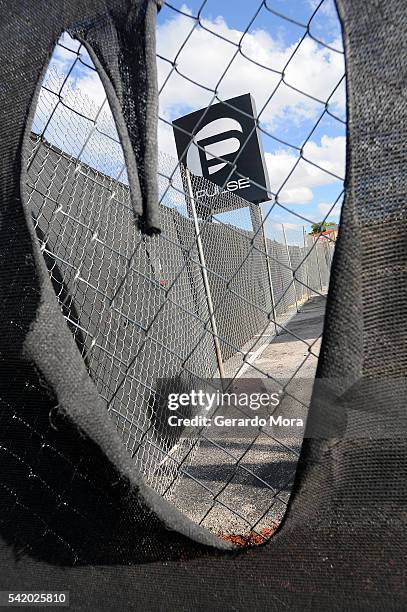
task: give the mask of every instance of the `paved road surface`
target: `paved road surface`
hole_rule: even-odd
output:
[[[264,427],[262,433],[255,427],[211,427],[205,429],[206,440],[201,441],[199,449],[192,462],[186,469],[190,477],[184,476],[179,483],[173,495],[173,502],[192,519],[216,532],[245,533],[255,524],[256,531],[271,526],[283,516],[287,499],[288,500],[302,438],[302,428]],[[325,298],[312,297],[290,321],[283,332],[273,340],[256,360],[255,365],[277,379],[286,381],[294,377],[287,389],[296,399],[287,396],[281,404],[280,412],[283,416],[305,420],[316,367],[324,316]],[[252,377],[255,391],[265,384],[268,390],[276,390],[277,386],[272,387],[265,377],[261,377],[257,371],[250,368],[242,374],[245,379]],[[229,408],[227,417],[242,417],[242,413],[235,408]],[[258,410],[254,414],[268,418],[271,413]],[[311,351],[299,338],[303,339],[312,347]],[[246,409],[251,417],[254,413]]]

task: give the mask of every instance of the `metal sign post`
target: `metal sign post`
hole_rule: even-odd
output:
[[[204,287],[208,304],[209,316],[211,324],[215,350],[219,373],[221,379],[225,379],[224,367],[216,322],[212,297],[210,286],[208,279],[206,263],[202,243],[194,195],[192,187],[190,173],[187,167],[185,168],[186,180],[188,188],[188,193],[190,208],[194,224],[199,259],[201,266]]]

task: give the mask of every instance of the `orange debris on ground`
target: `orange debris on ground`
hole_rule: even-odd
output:
[[[277,528],[277,524],[272,528],[263,528],[258,532],[252,531],[245,534],[236,534],[219,532],[217,535],[222,539],[229,542],[233,543],[237,546],[244,547],[256,546],[264,543],[273,535]]]

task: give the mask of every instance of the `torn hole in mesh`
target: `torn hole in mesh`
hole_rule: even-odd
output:
[[[118,479],[108,484],[115,498],[119,481],[130,487],[136,499],[131,529],[136,532],[146,515],[160,529],[177,531],[205,544],[227,549],[229,545],[224,545],[205,530],[193,525],[146,485],[147,478],[140,478],[140,465],[145,466],[144,472],[155,470],[156,461],[137,460],[136,452],[131,451],[126,443],[125,426],[130,418],[109,405],[117,389],[117,376],[134,380],[123,360],[136,344],[144,338],[140,324],[130,325],[131,305],[123,289],[130,263],[140,246],[144,245],[144,257],[137,275],[157,284],[150,255],[152,238],[143,235],[134,219],[125,164],[111,114],[104,117],[111,132],[102,134],[115,149],[117,174],[112,176],[102,171],[109,157],[103,156],[106,145],[94,147],[86,161],[80,158],[90,140],[83,127],[84,114],[63,98],[63,92],[74,102],[78,95],[66,75],[59,75],[51,62],[43,82],[38,84],[39,96],[32,108],[33,121],[27,124],[23,160],[22,187],[24,204],[33,227],[51,284],[42,283],[42,298],[33,327],[25,340],[24,353],[36,372],[37,380],[44,380],[44,390],[49,400],[43,399],[41,415],[45,417],[50,432],[55,430],[56,419],[71,424],[81,439],[90,436],[89,443],[96,442],[106,454],[105,463],[117,471]],[[80,367],[73,344],[55,316],[58,304],[87,369]],[[142,452],[151,446],[162,454],[164,445],[151,434],[144,445],[138,444]],[[152,428],[147,426],[143,432],[140,426],[134,428],[141,439]],[[92,112],[92,101],[85,95],[82,105]],[[106,410],[116,425],[119,436],[104,415]],[[61,456],[69,462],[70,448],[63,448]],[[54,104],[49,100],[52,84],[56,85]],[[125,495],[121,501],[122,511],[128,514]],[[139,400],[144,408],[148,405],[143,395]],[[66,441],[64,432],[59,440],[63,447]],[[114,303],[115,293],[121,296],[118,305]],[[80,118],[79,128],[71,117]],[[81,152],[77,146],[82,134]],[[39,272],[40,278],[44,271],[41,263]],[[95,121],[91,113],[87,121]],[[123,449],[120,438],[129,452]],[[28,378],[24,385],[29,388]]]
[[[156,364],[165,350],[152,359],[151,354],[163,341],[147,338],[146,330],[156,310],[164,306],[165,298],[162,288],[158,237],[143,236],[136,223],[130,200],[129,184],[124,156],[102,85],[87,53],[79,43],[64,34],[43,80],[31,129],[27,162],[26,202],[49,276],[62,313],[88,371],[130,455],[147,482],[160,492],[174,480],[177,465],[161,467],[162,461],[177,442],[178,436],[163,428],[163,414],[159,414],[161,396],[149,381],[154,379],[151,363]],[[181,359],[175,358],[170,365],[175,378],[182,377]],[[84,65],[87,71],[86,92],[77,87]],[[70,57],[66,72],[60,72],[59,46],[63,57]],[[169,319],[168,307],[157,325],[159,335]],[[182,251],[175,255],[174,267],[185,265]],[[170,211],[169,219],[175,234],[180,231]],[[134,355],[138,355],[137,364],[132,363]]]
[[[268,484],[255,500],[256,486],[268,480],[247,461],[241,461],[235,448],[249,446],[245,440],[226,449],[217,449],[219,463],[212,472],[214,482],[209,486],[193,464],[197,451],[214,445],[203,436],[184,437],[181,432],[171,432],[165,424],[165,379],[161,389],[158,380],[169,376],[173,388],[192,388],[196,376],[211,378],[217,367],[213,352],[213,339],[207,324],[207,305],[190,221],[176,206],[162,207],[164,238],[142,236],[135,227],[129,199],[128,180],[121,147],[106,103],[94,77],[90,77],[94,98],[90,99],[56,71],[50,69],[33,127],[31,165],[33,179],[29,185],[34,224],[48,270],[63,313],[88,370],[130,456],[149,484],[164,497],[174,499],[174,491],[186,479],[195,486],[185,490],[203,499],[197,521],[230,541],[228,531],[222,529],[222,521],[239,533],[249,532],[249,543],[257,544],[269,537],[284,513],[292,481],[294,461],[287,461],[287,480],[277,478],[276,486]],[[236,316],[231,324],[222,320],[221,349],[228,366],[239,369],[243,355],[251,360],[258,350],[251,351],[252,340],[266,322],[270,296],[261,282],[253,289],[249,278],[263,266],[259,256],[263,247],[243,231],[218,216],[212,230],[213,245],[239,246],[236,259],[229,257],[226,273],[217,269],[216,250],[206,256],[213,286],[218,285],[219,295],[228,294],[222,304],[233,312],[234,303],[241,298],[248,320],[245,326]],[[290,251],[281,240],[269,239],[271,273],[277,275],[280,282],[275,288],[275,313],[280,317],[292,312],[296,302],[309,297],[310,278],[304,272],[305,243]],[[312,288],[321,293],[326,290],[331,253],[318,244],[308,256],[313,277],[317,276],[320,256],[327,260],[323,277],[319,276]],[[220,481],[239,492],[239,504],[233,504],[221,490]],[[182,200],[183,182],[177,174],[172,195]],[[252,494],[250,508],[241,501],[248,486]],[[83,59],[88,71],[92,71],[91,62],[84,49]],[[256,449],[268,445],[261,437],[253,442]],[[185,499],[175,496],[183,511],[186,507]],[[294,281],[292,272],[293,262],[298,273]],[[199,341],[191,348],[191,339],[199,336]],[[259,514],[267,522],[258,527]],[[241,285],[250,290],[242,297]],[[296,337],[283,326],[282,330],[291,337]],[[199,359],[202,354],[208,355],[208,360]]]

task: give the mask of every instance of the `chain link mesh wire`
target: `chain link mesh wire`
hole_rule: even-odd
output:
[[[293,150],[293,163],[272,193],[272,200],[264,205],[252,204],[199,178],[203,189],[218,189],[217,208],[212,210],[185,190],[187,171],[182,163],[166,152],[159,153],[159,176],[162,234],[148,238],[138,231],[131,206],[125,162],[110,109],[95,69],[84,47],[65,34],[61,37],[43,82],[32,127],[26,198],[47,268],[63,313],[92,378],[128,450],[148,484],[167,497],[194,520],[218,533],[255,533],[266,539],[284,514],[300,448],[299,439],[281,440],[266,426],[241,435],[214,435],[201,426],[172,431],[166,423],[168,391],[186,390],[220,376],[214,340],[218,339],[225,375],[232,379],[246,376],[279,382],[270,367],[263,367],[259,356],[283,334],[303,344],[305,359],[286,375],[285,389],[301,372],[305,363],[318,357],[318,340],[298,337],[289,322],[313,298],[325,299],[335,241],[330,232],[310,233],[304,226],[317,221],[300,214],[283,199],[291,178],[305,166],[323,175],[342,180],[331,168],[320,165],[308,155],[307,145],[325,117],[344,127],[346,121],[335,113],[331,101],[343,84],[344,73],[323,101],[301,89],[287,77],[300,48],[310,40],[339,56],[343,53],[315,35],[313,27],[326,3],[316,3],[306,24],[276,10],[273,2],[259,2],[239,39],[230,40],[207,24],[204,0],[196,13],[167,3],[164,9],[174,16],[181,16],[190,23],[173,56],[158,53],[158,62],[168,67],[161,75],[161,97],[173,81],[206,90],[208,106],[221,100],[219,88],[238,58],[269,74],[271,83],[265,82],[266,100],[258,114],[258,127],[264,136]],[[289,144],[283,135],[272,133],[262,121],[263,112],[277,98],[282,87],[311,101],[320,111],[301,144]],[[280,69],[265,65],[251,55],[246,39],[261,13],[295,24],[302,35]],[[182,71],[182,55],[195,36],[202,32],[232,48],[216,86],[210,87]],[[203,249],[204,263],[198,252],[196,227],[191,216],[191,195],[199,212],[198,231]],[[296,226],[276,224],[269,223],[280,210],[298,220]],[[292,399],[306,417],[307,400],[293,395]],[[166,135],[172,120],[165,111],[159,117]],[[202,270],[207,273],[213,309],[211,313]],[[326,209],[325,219],[340,203],[342,193]],[[272,463],[275,469],[270,473],[264,468]]]

